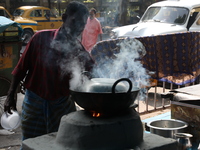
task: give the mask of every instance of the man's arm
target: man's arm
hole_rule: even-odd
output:
[[[11,114],[11,109],[16,110],[17,110],[16,105],[17,99],[15,99],[15,94],[20,81],[20,78],[16,76],[13,76],[10,88],[9,89],[7,97],[4,104],[4,109],[5,113],[6,111]]]

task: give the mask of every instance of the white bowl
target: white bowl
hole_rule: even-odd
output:
[[[10,114],[6,112],[3,113],[1,117],[1,125],[4,129],[11,130],[18,128],[20,126],[21,122],[20,116],[18,112],[16,111],[11,110],[12,114]]]

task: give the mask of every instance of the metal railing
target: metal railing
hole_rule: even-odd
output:
[[[159,86],[157,85],[152,87],[147,91],[145,100],[142,100],[136,99],[135,103],[139,105],[138,106],[136,109],[140,114],[153,112],[154,111],[165,109],[170,107],[170,99],[168,98],[163,98],[162,99],[161,94],[166,93],[173,89],[182,88],[180,87],[185,87],[197,84],[197,83],[199,84],[200,83],[199,80],[195,82],[190,83],[192,84],[187,84],[183,86],[173,85],[175,84],[170,83],[170,84],[165,82],[161,82],[159,83],[163,85],[161,86],[160,84]],[[167,83],[167,87],[166,85]]]

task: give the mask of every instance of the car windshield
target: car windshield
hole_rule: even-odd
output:
[[[143,22],[152,21],[161,22],[177,24],[184,24],[186,20],[189,13],[189,10],[187,8],[179,7],[169,7],[165,6],[167,7],[152,7],[148,9],[144,15],[141,20]]]
[[[2,16],[9,17],[2,8],[1,10],[0,8],[0,16]]]
[[[13,14],[13,16],[21,16],[24,12],[24,10],[20,9],[16,9]]]

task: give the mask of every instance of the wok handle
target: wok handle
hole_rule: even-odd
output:
[[[127,81],[129,84],[129,88],[127,92],[128,93],[130,93],[132,88],[132,83],[130,79],[126,78],[122,78],[118,80],[113,84],[112,89],[112,93],[115,94],[115,89],[117,84],[122,81]]]

